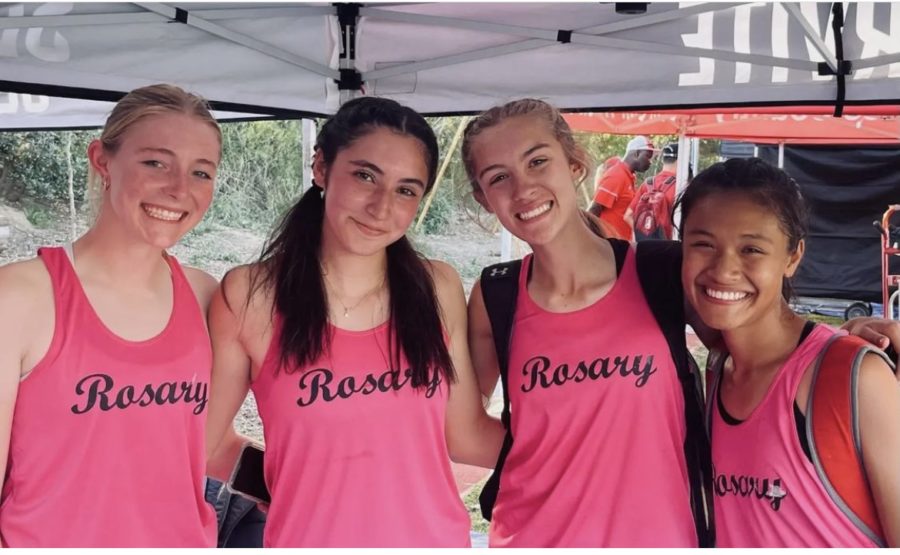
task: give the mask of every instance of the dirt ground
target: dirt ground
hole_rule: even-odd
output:
[[[266,238],[263,233],[218,225],[202,223],[170,251],[181,263],[202,269],[219,279],[232,267],[253,261],[259,254]],[[419,235],[412,238],[415,245],[426,257],[447,261],[459,271],[467,295],[483,267],[500,261],[500,234],[492,234],[464,218],[454,223],[448,233],[436,235]],[[37,228],[31,225],[23,212],[0,204],[0,225],[10,225],[9,239],[0,238],[0,265],[33,257],[39,247],[59,245],[71,240],[71,222],[61,215],[49,228]],[[257,440],[262,440],[262,427],[256,413],[255,401],[250,393],[235,421],[238,431]],[[76,225],[76,233],[81,234],[86,228],[86,222],[82,220]]]

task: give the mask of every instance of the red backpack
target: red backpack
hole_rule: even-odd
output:
[[[859,337],[838,335],[831,339],[819,357],[814,368],[807,410],[807,436],[814,465],[818,475],[829,495],[842,512],[868,537],[882,547],[886,546],[885,535],[880,523],[864,467],[858,423],[857,386],[859,369],[864,355],[870,352],[883,356],[892,369],[893,364],[884,354]]]
[[[642,192],[634,209],[634,226],[635,234],[638,239],[651,238],[668,239],[666,231],[671,225],[671,204],[666,194],[675,184],[677,178],[673,175],[664,180],[657,180],[658,175],[647,179],[641,187]]]

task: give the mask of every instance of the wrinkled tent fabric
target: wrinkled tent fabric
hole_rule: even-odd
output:
[[[217,109],[289,117],[331,114],[345,100],[360,93],[391,97],[426,114],[471,113],[519,96],[538,96],[566,109],[585,111],[757,105],[834,105],[842,95],[846,104],[900,104],[900,3],[846,3],[836,16],[844,25],[834,33],[835,11],[830,3],[650,3],[644,15],[617,14],[613,3],[456,3],[347,5],[270,3],[125,4],[93,3],[5,4],[0,11],[0,91],[111,101],[137,86],[158,82],[172,82],[208,97]],[[15,129],[25,103],[17,102],[17,112],[7,108],[0,125]],[[66,125],[96,125],[95,117],[74,123],[70,112]],[[45,112],[49,128],[55,119],[52,100]]]

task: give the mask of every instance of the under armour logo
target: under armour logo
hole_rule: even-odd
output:
[[[490,275],[490,277],[492,277],[503,276],[507,274],[509,268],[507,267],[503,267],[501,268],[492,268]]]

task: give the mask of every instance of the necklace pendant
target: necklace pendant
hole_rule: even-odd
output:
[[[344,311],[343,315],[345,318],[349,317],[349,310],[345,308]]]

